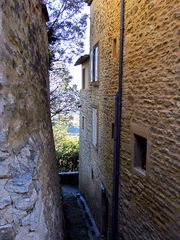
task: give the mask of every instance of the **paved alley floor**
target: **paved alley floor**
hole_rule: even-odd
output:
[[[88,212],[88,208],[85,201],[81,195],[77,187],[75,187],[67,185],[63,185],[62,187],[63,205],[65,218],[66,236],[66,240],[94,240],[99,239],[99,233],[94,221],[91,216],[92,215]]]

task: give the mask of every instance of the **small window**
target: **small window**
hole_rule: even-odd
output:
[[[98,80],[98,71],[99,65],[98,67],[99,63],[99,54],[98,45],[94,45],[96,46],[92,48],[91,51],[90,55],[91,69],[91,82],[97,82]]]
[[[112,139],[114,139],[115,131],[115,126],[113,122],[112,124],[112,131],[111,135]]]
[[[82,70],[82,89],[85,89],[85,76],[86,72],[84,67]]]
[[[98,109],[94,108],[92,110],[92,142],[95,147],[97,147],[97,110]]]
[[[116,60],[117,56],[117,40],[116,37],[113,41],[113,58],[115,58]]]
[[[82,128],[84,131],[85,122],[85,118],[86,117],[82,116]]]
[[[144,137],[140,136],[136,134],[134,134],[134,167],[137,168],[141,169],[145,171],[146,169],[147,153],[147,139]]]

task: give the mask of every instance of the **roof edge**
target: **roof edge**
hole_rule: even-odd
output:
[[[86,62],[90,57],[90,55],[89,54],[85,54],[85,55],[79,57],[77,61],[75,62],[74,66],[77,66],[82,64]]]
[[[88,5],[89,6],[90,6],[93,0],[85,0],[85,1]]]

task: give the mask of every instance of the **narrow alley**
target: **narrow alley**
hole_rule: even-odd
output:
[[[179,52],[180,28],[180,0],[20,0],[0,0],[0,240],[176,240],[180,239],[180,177],[180,56]],[[75,182],[66,182],[65,174],[77,177]]]
[[[99,240],[99,232],[92,217],[88,207],[85,200],[79,191],[78,186],[62,185],[61,189],[62,189],[63,204],[65,223],[65,239],[68,240]]]

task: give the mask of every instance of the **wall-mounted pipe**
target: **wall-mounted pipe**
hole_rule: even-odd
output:
[[[114,148],[114,152],[113,173],[113,179],[112,200],[112,229],[111,240],[118,240],[118,216],[119,202],[119,198],[120,182],[121,184],[120,177],[121,179],[120,170],[121,165],[120,162],[120,157],[121,141],[122,109],[122,92],[123,78],[123,74],[124,44],[124,0],[121,0],[120,9],[120,38],[119,59],[119,76],[118,91],[116,95],[115,102],[115,129]]]

